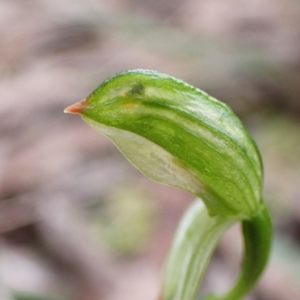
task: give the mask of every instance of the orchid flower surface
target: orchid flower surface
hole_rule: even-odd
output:
[[[86,99],[67,108],[64,112],[79,114],[88,125],[108,137],[133,165],[148,177],[160,183],[176,187],[195,195],[195,201],[184,215],[179,225],[165,265],[159,300],[195,300],[203,276],[212,254],[218,242],[225,232],[235,223],[241,222],[244,241],[244,252],[240,273],[232,289],[222,296],[214,294],[206,296],[205,300],[239,300],[250,291],[263,271],[267,262],[271,243],[271,222],[267,208],[262,199],[262,178],[263,174],[261,157],[255,143],[239,119],[227,105],[215,99],[204,92],[180,80],[160,72],[145,70],[133,70],[118,74],[108,79],[96,88]]]

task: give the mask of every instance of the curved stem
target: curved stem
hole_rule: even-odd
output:
[[[258,215],[252,219],[242,222],[242,229],[244,241],[244,251],[240,274],[239,275],[236,282],[230,291],[223,296],[218,296],[212,295],[206,296],[203,300],[239,300],[251,290],[261,274],[267,263],[271,246],[272,234],[272,225],[268,210],[264,204]]]
[[[242,226],[244,241],[244,245],[245,249],[240,274],[233,288],[224,296],[218,299],[223,300],[239,300],[252,288],[258,279],[267,263],[271,246],[272,234],[272,225],[268,210],[265,205],[257,216],[251,220],[243,221]]]

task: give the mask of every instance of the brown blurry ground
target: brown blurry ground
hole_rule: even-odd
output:
[[[271,261],[258,286],[247,299],[251,300],[300,300],[300,40],[300,2],[296,0],[266,0],[244,1],[190,0],[184,1],[148,0],[0,0],[0,261],[0,300],[11,300],[13,293],[56,299],[87,300],[146,300],[155,299],[158,292],[161,267],[173,233],[180,216],[193,198],[180,191],[151,182],[138,173],[118,152],[107,139],[91,130],[77,117],[62,114],[65,107],[85,97],[107,77],[124,70],[137,68],[154,69],[183,79],[228,103],[245,122],[260,147],[265,165],[265,198],[273,214],[275,233]],[[226,290],[236,274],[241,247],[239,229],[234,227],[219,244],[204,281],[203,291]]]

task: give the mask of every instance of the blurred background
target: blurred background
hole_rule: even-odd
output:
[[[93,131],[78,117],[62,114],[65,107],[84,98],[104,80],[115,73],[134,68],[155,69],[182,79],[200,88],[230,105],[245,123],[257,142],[263,157],[265,169],[265,185],[264,196],[273,216],[275,231],[272,254],[269,265],[260,282],[246,300],[300,300],[300,11],[300,2],[296,0],[255,0],[251,1],[191,0],[182,1],[154,0],[0,0],[0,251],[0,300],[7,300],[108,300],[156,300],[159,289],[162,264],[178,220],[194,197],[181,191],[154,183],[144,177],[130,165],[107,139]],[[201,293],[216,290],[222,292],[229,287],[237,273],[241,247],[240,227],[234,227],[220,242],[206,275]]]

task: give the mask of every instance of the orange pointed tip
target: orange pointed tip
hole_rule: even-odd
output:
[[[64,113],[76,114],[80,114],[85,107],[87,106],[87,102],[85,98],[84,100],[83,100],[72,105],[68,107],[64,110]]]

